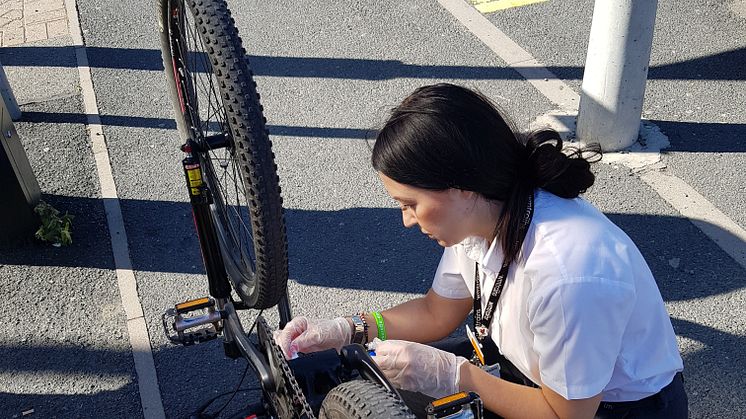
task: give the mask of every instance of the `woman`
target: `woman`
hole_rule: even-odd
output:
[[[289,356],[380,338],[374,359],[390,380],[405,391],[408,404],[415,409],[430,399],[465,390],[479,393],[487,410],[506,418],[627,417],[686,418],[687,404],[681,373],[683,366],[672,327],[656,284],[644,259],[630,238],[585,200],[577,197],[595,182],[585,150],[564,154],[558,133],[547,129],[520,137],[487,98],[470,90],[447,83],[419,88],[397,107],[377,137],[371,161],[388,193],[400,204],[405,227],[417,227],[445,248],[430,291],[423,296],[384,311],[328,320],[295,319],[274,337]],[[474,331],[484,353],[473,357],[468,343],[423,345],[444,339],[463,323],[473,309]]]

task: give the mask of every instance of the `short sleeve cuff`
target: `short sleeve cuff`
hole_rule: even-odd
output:
[[[445,287],[440,284],[437,281],[432,284],[432,288],[435,293],[442,297],[452,299],[459,299],[470,298],[472,297],[469,291],[465,287],[453,288]]]
[[[548,377],[543,373],[540,373],[542,384],[560,395],[564,398],[568,400],[584,399],[596,396],[602,392],[609,380],[601,380],[595,383],[584,385],[572,385],[568,386],[566,383],[555,380]]]

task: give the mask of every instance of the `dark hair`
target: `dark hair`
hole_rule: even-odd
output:
[[[567,148],[563,154],[563,141],[555,130],[545,129],[522,135],[517,133],[489,99],[479,93],[460,86],[444,83],[418,88],[392,111],[391,115],[377,135],[372,152],[372,164],[375,170],[400,183],[429,190],[442,190],[453,188],[477,192],[487,199],[504,203],[495,231],[508,262],[515,260],[522,245],[523,237],[519,237],[520,223],[534,189],[540,187],[562,198],[575,198],[593,184],[594,176],[590,169],[590,159],[583,156],[586,151],[600,157],[600,149],[597,144],[584,148]]]

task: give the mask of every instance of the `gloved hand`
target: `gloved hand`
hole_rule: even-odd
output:
[[[288,359],[293,358],[299,352],[314,352],[332,348],[340,350],[342,346],[350,344],[352,336],[352,329],[347,319],[340,317],[330,320],[310,319],[300,315],[287,323],[284,329],[273,332],[273,337]]]
[[[374,360],[393,385],[405,390],[420,392],[429,396],[439,398],[459,392],[460,368],[463,363],[468,361],[464,358],[423,344],[398,340],[386,340],[376,344]]]

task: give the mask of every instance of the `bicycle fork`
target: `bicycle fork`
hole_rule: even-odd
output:
[[[222,332],[225,355],[231,358],[240,358],[241,353],[230,330],[223,327],[224,316],[226,305],[231,302],[231,288],[229,284],[211,214],[212,195],[210,189],[205,185],[199,160],[192,152],[191,144],[187,143],[182,148],[188,155],[182,162],[193,215],[193,219],[197,233],[202,257],[208,279],[210,297],[206,297],[181,303],[166,311],[162,318],[164,329],[168,337],[173,343],[189,345],[215,339]]]

